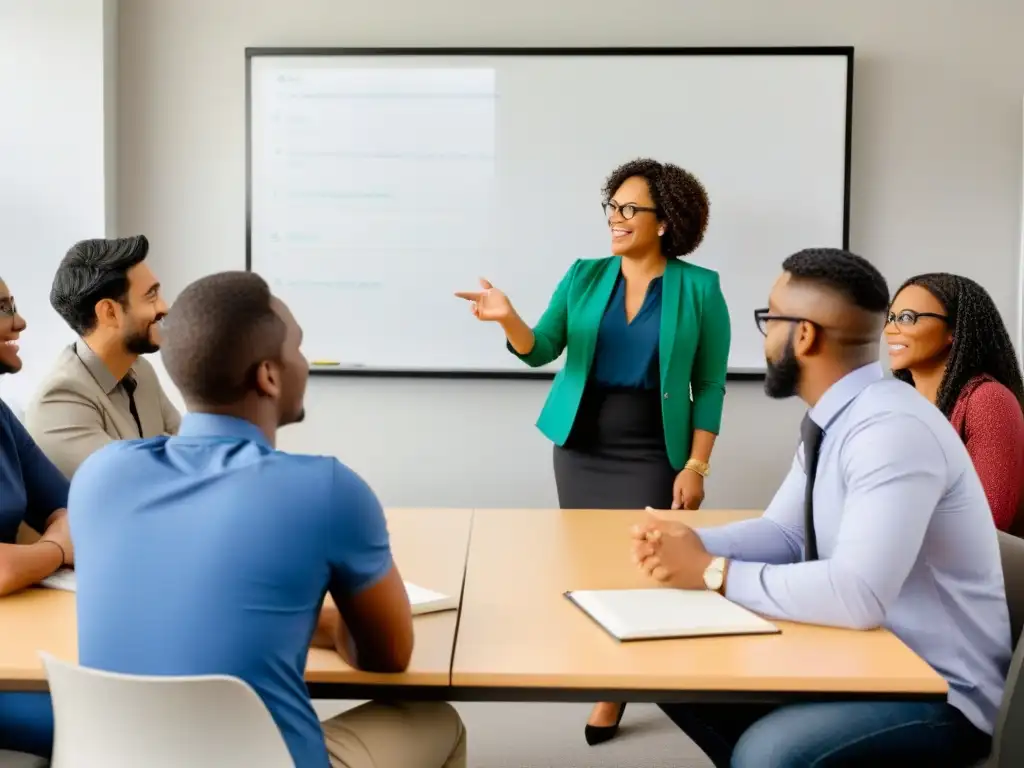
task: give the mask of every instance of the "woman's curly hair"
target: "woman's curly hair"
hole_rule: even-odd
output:
[[[709,219],[709,200],[704,186],[694,175],[678,166],[645,158],[630,161],[615,169],[606,180],[603,190],[604,199],[609,200],[626,180],[632,177],[641,177],[646,180],[659,220],[666,222],[665,234],[661,236],[661,251],[667,257],[673,258],[683,257],[693,252],[702,241]]]

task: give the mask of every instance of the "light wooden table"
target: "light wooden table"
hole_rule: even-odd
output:
[[[38,651],[44,649],[60,659],[77,661],[75,601],[73,593],[37,588],[0,598],[0,690],[46,690],[47,684]],[[404,578],[421,586],[456,596],[461,592],[472,514],[471,510],[429,510],[396,509],[386,511],[394,555]],[[449,685],[451,661],[458,616],[456,610],[415,617],[415,648],[409,669],[402,674],[386,675],[358,672],[346,665],[336,653],[325,649],[311,649],[307,665],[307,681],[314,696],[363,698],[352,693],[362,687],[392,686],[443,687]]]
[[[562,595],[567,590],[653,586],[631,563],[628,528],[645,517],[641,511],[476,510],[452,677],[453,697],[490,700],[528,700],[747,701],[871,697],[940,698],[946,696],[946,682],[891,633],[882,630],[864,632],[778,622],[782,634],[766,636],[724,637],[618,643]],[[754,512],[677,513],[678,518],[694,525],[711,525],[754,516]]]
[[[60,659],[75,661],[77,657],[77,627],[75,611],[75,597],[73,593],[38,588],[27,590],[0,598],[0,690],[40,691],[48,688],[39,652],[45,651]]]

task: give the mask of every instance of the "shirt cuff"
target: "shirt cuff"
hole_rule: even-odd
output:
[[[765,612],[765,592],[761,580],[761,574],[765,564],[730,560],[727,573],[725,596],[730,600],[740,605],[756,612]]]

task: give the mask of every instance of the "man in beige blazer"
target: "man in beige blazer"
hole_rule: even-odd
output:
[[[25,426],[45,454],[69,479],[86,458],[111,441],[176,434],[181,417],[164,392],[152,366],[140,356],[159,350],[159,323],[168,310],[160,295],[160,284],[145,262],[150,244],[142,235],[128,238],[89,240],[76,243],[62,260],[54,279],[50,297],[51,305],[81,338],[60,353],[56,364],[26,409]]]

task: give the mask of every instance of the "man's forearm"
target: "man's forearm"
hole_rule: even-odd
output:
[[[501,324],[509,344],[519,355],[527,355],[533,350],[535,343],[535,337],[532,330],[513,309],[511,316]]]
[[[701,528],[696,530],[705,548],[710,554],[736,560],[778,564],[794,563],[801,559],[802,547],[802,540],[797,532],[791,531],[771,520],[763,517],[719,526]]]
[[[344,622],[336,606],[332,603],[325,602],[320,612],[317,625],[311,643],[312,647],[325,648],[335,650],[349,666],[357,667],[357,661],[355,648]]]
[[[63,560],[62,549],[51,541],[42,540],[27,545],[9,544],[0,544],[0,595],[6,595],[37,583],[54,572],[61,566]]]
[[[853,568],[835,560],[819,560],[778,566],[751,562],[735,562],[730,564],[728,581],[724,593],[729,599],[751,610],[771,618],[856,629],[873,629],[885,620],[886,607],[872,588],[872,584]]]

